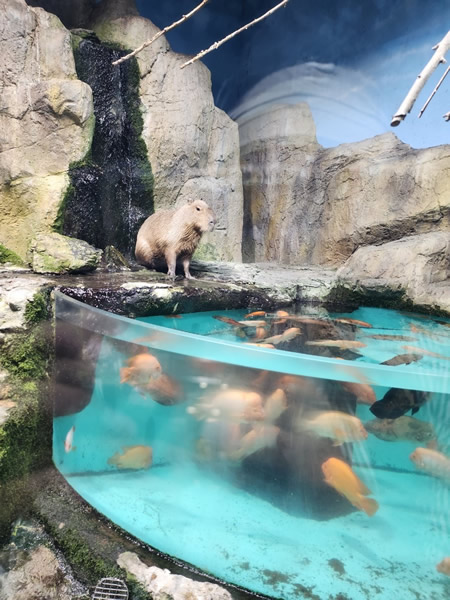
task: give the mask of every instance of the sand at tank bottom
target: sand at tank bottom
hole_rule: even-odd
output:
[[[435,565],[449,553],[450,518],[448,514],[449,491],[437,480],[412,474],[376,470],[376,487],[371,488],[380,505],[378,513],[370,519],[361,511],[329,521],[317,521],[295,517],[283,512],[266,501],[235,488],[222,479],[187,463],[179,466],[160,466],[145,472],[74,476],[68,477],[69,482],[87,501],[117,524],[145,542],[223,579],[255,591],[286,600],[296,600],[306,593],[312,598],[334,598],[341,594],[353,600],[400,598],[404,600],[416,600],[418,596],[431,600],[441,600],[445,595],[446,578],[435,571]],[[367,470],[361,468],[358,475],[367,477]]]

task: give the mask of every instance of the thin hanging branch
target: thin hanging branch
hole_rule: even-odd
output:
[[[421,117],[431,100],[432,99],[442,83],[449,72],[450,71],[450,67],[449,65],[439,81],[422,108],[419,113],[418,118],[422,118]]]
[[[209,0],[202,0],[202,2],[198,5],[190,12],[182,16],[182,18],[161,30],[150,39],[145,42],[140,46],[130,53],[111,63],[115,66],[120,64],[131,58],[150,45],[160,37],[170,30],[174,28],[182,23],[187,20],[203,7]]]
[[[286,5],[289,0],[284,0],[277,5],[261,16],[255,19],[246,25],[235,31],[227,36],[221,40],[214,43],[207,49],[200,52],[194,57],[188,61],[182,64],[180,68],[183,68],[193,63],[198,60],[204,56],[208,53],[216,49],[229,40],[243,31],[248,29],[253,25],[259,22],[269,16],[281,7]]]
[[[401,104],[391,121],[391,126],[398,126],[401,122],[411,110],[419,94],[423,88],[426,82],[439,64],[447,62],[444,57],[450,46],[450,30],[446,35],[433,49],[435,52],[433,56],[417,77],[414,83]]]

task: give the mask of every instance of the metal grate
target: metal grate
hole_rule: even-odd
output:
[[[113,578],[102,578],[97,584],[92,596],[92,600],[128,600],[129,594],[126,584],[121,579]]]

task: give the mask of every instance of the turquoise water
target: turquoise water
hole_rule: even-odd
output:
[[[338,382],[346,379],[370,385],[378,401],[391,389],[432,390],[413,418],[433,426],[435,448],[450,456],[448,388],[450,328],[431,319],[379,309],[362,308],[349,314],[329,314],[315,310],[311,317],[325,320],[329,339],[334,318],[352,318],[371,324],[372,328],[338,323],[340,338],[368,344],[350,351],[334,347],[304,346],[316,331],[312,329],[269,350],[246,345],[254,330],[224,323],[213,315],[242,320],[249,311],[207,312],[176,317],[150,317],[140,324],[61,299],[57,301],[57,327],[69,322],[79,327],[83,356],[95,357],[95,379],[89,403],[79,411],[54,418],[54,462],[77,492],[107,517],[149,545],[224,580],[265,595],[286,600],[302,598],[364,600],[368,598],[441,599],[449,595],[449,578],[435,570],[438,563],[450,554],[449,479],[432,476],[416,468],[409,457],[416,447],[427,445],[416,441],[385,441],[368,432],[368,438],[335,446],[332,439],[303,428],[316,411],[338,411],[357,416],[364,425],[375,420],[369,404],[360,402]],[[371,518],[324,482],[321,466],[331,455],[345,461],[368,487],[380,507]],[[267,414],[269,397],[283,385],[287,397],[278,417],[267,423],[260,448],[247,445],[248,455],[237,458],[245,437],[262,423],[242,410],[227,412],[235,390],[258,395]],[[132,357],[147,352],[158,358],[163,373],[173,384],[166,394],[153,394],[119,379]],[[110,458],[131,446],[152,447],[152,466],[147,469],[119,469]],[[430,352],[409,365],[379,367],[379,363],[408,352],[404,344]],[[369,335],[400,335],[414,337],[413,341],[375,339]],[[321,356],[298,357],[298,347],[321,352]],[[64,441],[73,426],[73,450],[65,452]],[[88,330],[101,333],[96,354]],[[172,329],[181,337],[166,338]],[[277,323],[281,332],[291,324]],[[277,318],[267,314],[264,319],[270,323]],[[116,328],[104,324],[115,319]],[[225,393],[226,404],[218,402]]]

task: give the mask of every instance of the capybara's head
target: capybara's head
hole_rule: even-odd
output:
[[[195,225],[202,233],[213,230],[216,222],[215,215],[213,211],[205,201],[197,199],[199,200],[189,200],[187,205],[184,206],[189,216],[189,222]]]

